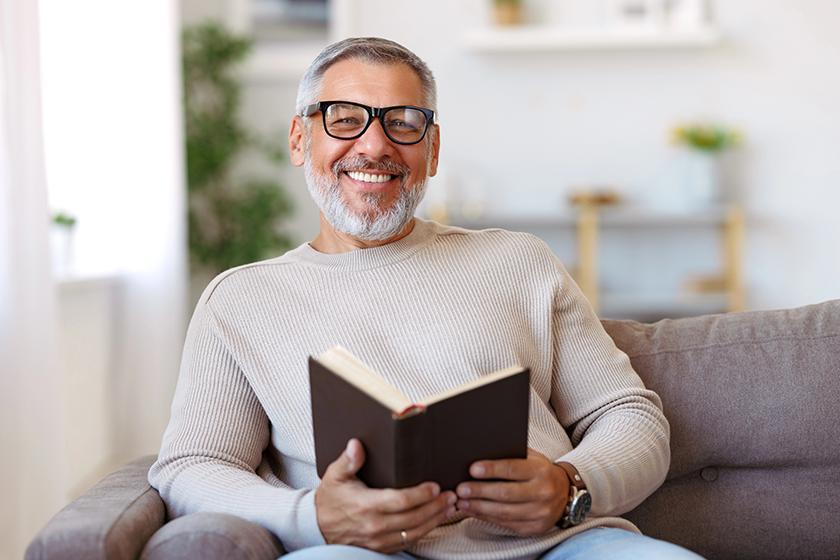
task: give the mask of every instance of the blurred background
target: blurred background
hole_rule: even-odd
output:
[[[30,538],[57,510],[127,458],[156,452],[166,425],[189,313],[205,284],[219,269],[276,254],[315,237],[319,219],[299,170],[284,155],[298,80],[322,47],[345,36],[378,35],[401,42],[429,63],[438,80],[441,167],[419,212],[425,217],[471,228],[499,226],[539,234],[574,273],[603,317],[649,320],[713,312],[794,307],[840,297],[840,132],[840,5],[829,0],[425,0],[150,0],[142,2],[0,0],[0,434],[0,503],[0,558],[20,558]]]

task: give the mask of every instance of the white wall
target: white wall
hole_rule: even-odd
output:
[[[483,198],[487,211],[542,215],[564,209],[567,190],[591,183],[620,185],[632,203],[654,204],[672,187],[679,154],[668,142],[668,130],[681,119],[706,117],[741,127],[747,134],[745,145],[728,159],[726,179],[733,197],[745,204],[749,221],[746,268],[749,308],[791,307],[840,297],[840,261],[837,257],[840,226],[834,216],[840,207],[840,40],[835,28],[840,18],[840,5],[830,0],[779,1],[731,0],[714,2],[715,19],[726,36],[722,46],[698,50],[516,54],[476,54],[462,47],[463,31],[487,23],[489,2],[482,0],[351,0],[356,8],[352,23],[356,35],[381,35],[401,42],[427,60],[439,81],[442,166],[449,182],[470,190],[470,196]],[[294,80],[271,81],[264,75],[248,84],[245,119],[261,129],[287,129],[293,109]],[[289,170],[289,181],[300,201],[296,225],[302,241],[311,238],[317,229],[299,170]],[[578,0],[532,1],[532,10],[560,25]]]

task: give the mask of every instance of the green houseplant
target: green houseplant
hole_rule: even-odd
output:
[[[680,124],[671,129],[671,142],[686,149],[683,160],[684,174],[683,184],[686,201],[695,209],[712,207],[726,201],[726,197],[723,189],[719,158],[723,153],[739,145],[743,139],[743,134],[738,130],[725,126],[702,121]]]
[[[739,131],[720,125],[701,122],[685,124],[677,126],[672,129],[672,140],[675,144],[682,145],[691,149],[710,154],[720,153],[739,144],[742,139],[742,135]]]
[[[281,254],[293,246],[291,238],[281,229],[283,219],[291,214],[292,205],[281,184],[272,177],[239,177],[232,169],[239,157],[251,150],[255,150],[275,167],[283,161],[281,144],[248,131],[240,122],[238,113],[241,102],[241,86],[235,78],[235,69],[247,56],[254,45],[250,38],[234,35],[214,21],[186,28],[183,33],[183,70],[187,168],[189,245],[191,265],[207,273],[214,274],[239,265]]]

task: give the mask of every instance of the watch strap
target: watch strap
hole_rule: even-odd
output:
[[[555,464],[563,469],[567,474],[569,478],[571,484],[578,490],[586,490],[586,485],[581,476],[578,470],[571,464],[567,462],[559,462]]]
[[[555,464],[562,468],[566,473],[570,482],[568,499],[563,514],[557,524],[560,528],[565,529],[577,525],[584,521],[588,515],[591,505],[591,498],[582,477],[577,469],[569,463],[563,462],[559,462]]]

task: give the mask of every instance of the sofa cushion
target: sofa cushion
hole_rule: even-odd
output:
[[[59,559],[66,560],[135,560],[149,538],[165,522],[165,508],[157,492],[147,482],[149,468],[157,457],[149,455],[132,461],[123,465],[56,514],[39,533],[26,550],[25,560],[36,560]]]
[[[229,560],[274,560],[284,554],[284,550],[279,540],[268,530],[260,526],[235,516],[218,513],[194,513],[170,521],[151,538],[142,553],[141,560],[186,560],[215,558]]]
[[[685,546],[711,559],[836,558],[840,543],[840,424],[836,420],[840,414],[840,300],[790,310],[749,312],[662,321],[652,324],[603,320],[604,328],[627,355],[647,386],[660,394],[671,428],[672,461],[667,481],[657,492],[627,516],[647,534]]]

